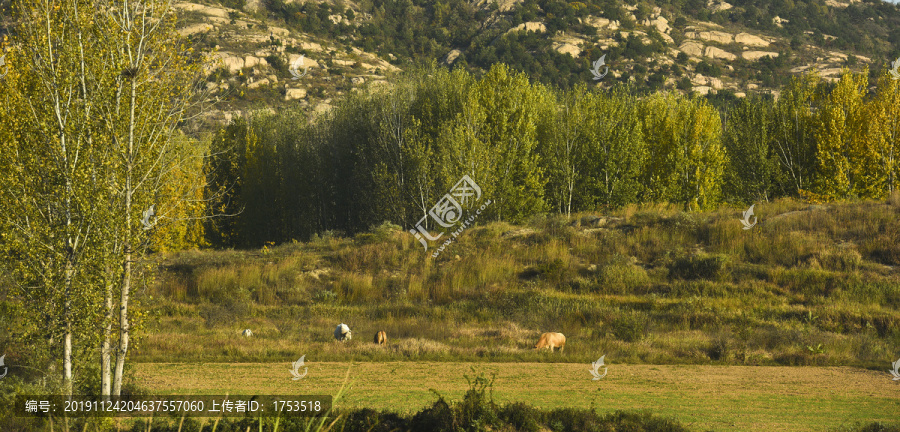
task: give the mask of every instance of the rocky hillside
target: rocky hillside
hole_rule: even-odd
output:
[[[181,34],[188,35],[199,48],[214,54],[218,63],[210,68],[207,86],[219,98],[219,110],[207,113],[208,125],[227,121],[237,113],[250,109],[271,109],[298,104],[316,112],[328,110],[332,99],[362,86],[384,84],[396,72],[423,62],[438,61],[450,66],[484,71],[493,63],[504,62],[544,83],[565,87],[580,83],[607,87],[616,82],[630,82],[640,91],[671,89],[702,94],[723,100],[756,92],[777,96],[780,88],[794,74],[815,69],[826,79],[835,80],[844,66],[859,71],[868,66],[873,75],[881,72],[900,50],[900,9],[877,0],[842,2],[835,0],[757,1],[728,3],[720,0],[640,1],[633,5],[614,0],[571,2],[548,0],[476,0],[473,4],[460,0],[382,0],[306,2],[283,0],[196,0],[177,3]],[[610,73],[602,80],[593,80],[589,68],[603,54]],[[292,75],[290,66],[296,62],[298,76]]]

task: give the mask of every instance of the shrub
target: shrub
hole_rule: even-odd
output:
[[[626,342],[636,342],[641,340],[648,334],[649,318],[646,313],[635,311],[621,315],[615,319],[610,323],[610,329],[616,338]]]
[[[669,274],[671,278],[688,279],[698,279],[721,280],[726,276],[729,265],[729,258],[725,255],[711,255],[699,254],[688,257],[679,258],[669,265]]]
[[[503,406],[498,414],[503,421],[514,427],[516,431],[529,432],[538,432],[542,430],[541,426],[542,422],[542,415],[540,411],[522,402],[517,402]]]
[[[618,261],[604,266],[599,273],[598,279],[601,285],[601,289],[605,292],[621,294],[628,292],[633,292],[634,288],[648,284],[650,280],[646,270],[642,267],[629,262]]]
[[[246,6],[246,0],[221,0],[221,4],[226,7],[241,10]]]
[[[480,375],[472,379],[465,375],[470,388],[466,393],[462,401],[456,405],[455,409],[459,423],[466,425],[468,430],[478,431],[485,430],[493,430],[499,423],[499,418],[497,414],[498,407],[488,395],[488,389],[492,387],[494,378],[488,379],[484,375]]]
[[[553,282],[558,282],[562,280],[567,273],[567,267],[564,261],[558,258],[539,264],[537,266],[531,267],[523,271],[520,276],[527,279],[539,277],[545,280]]]
[[[708,62],[704,60],[699,63],[696,67],[696,71],[697,73],[714,77],[720,77],[722,74],[722,69],[718,65]]]
[[[457,426],[451,407],[443,397],[438,394],[438,399],[431,407],[423,409],[412,418],[410,422],[411,430],[420,431],[451,432],[456,432]]]
[[[717,361],[722,360],[727,360],[729,355],[730,347],[730,340],[727,334],[721,332],[714,335],[711,339],[710,344],[707,350],[707,354],[711,360]]]

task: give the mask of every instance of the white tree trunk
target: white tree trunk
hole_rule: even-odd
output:
[[[104,320],[103,338],[101,348],[101,393],[104,401],[108,401],[111,394],[111,345],[110,341],[112,328],[113,312],[113,307],[112,288],[109,282],[107,282],[105,297],[105,304],[106,310]]]

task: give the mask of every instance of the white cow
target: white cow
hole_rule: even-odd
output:
[[[251,337],[253,334],[251,330],[249,329],[245,329],[244,331],[243,329],[242,335],[245,337]]]
[[[336,328],[334,332],[334,336],[336,340],[343,342],[348,341],[346,340],[351,340],[351,331],[349,327],[345,324],[341,322]]]

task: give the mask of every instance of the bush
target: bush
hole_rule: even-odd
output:
[[[465,376],[470,386],[462,401],[456,405],[455,409],[458,423],[462,424],[467,426],[466,430],[478,431],[495,429],[499,424],[498,407],[488,395],[488,389],[492,387],[493,382],[493,378],[488,379],[481,374],[473,379]]]
[[[246,6],[246,0],[221,0],[221,4],[226,7],[241,10]]]
[[[623,294],[627,292],[634,292],[636,287],[644,286],[650,283],[650,279],[646,270],[642,267],[632,263],[619,261],[609,264],[605,266],[600,270],[598,279],[601,286],[602,291],[609,293]]]
[[[708,62],[704,60],[699,63],[696,67],[696,72],[705,75],[715,77],[720,77],[722,74],[722,69],[718,65]]]
[[[645,313],[637,311],[633,311],[619,316],[610,323],[610,330],[617,339],[627,342],[637,342],[643,339],[648,334],[649,318]]]
[[[730,340],[727,334],[723,333],[718,333],[711,338],[710,344],[707,350],[707,354],[710,359],[716,361],[728,359],[730,348]]]
[[[410,422],[411,430],[418,431],[456,432],[457,428],[453,412],[450,406],[442,396],[438,395],[438,399],[431,407],[423,409],[412,418]]]
[[[547,415],[547,423],[554,432],[590,432],[621,431],[644,432],[685,432],[689,430],[674,420],[654,416],[649,412],[634,412],[618,411],[601,416],[594,411],[566,408],[554,410]]]
[[[522,272],[521,277],[528,279],[539,277],[545,280],[553,282],[559,282],[564,279],[568,272],[568,268],[563,260],[556,258],[554,260],[542,263],[538,265],[527,269]]]
[[[542,422],[542,415],[540,411],[522,402],[517,402],[503,406],[498,414],[502,420],[515,428],[515,430],[525,432],[538,432],[542,430],[541,426]]]
[[[711,255],[699,254],[688,257],[679,258],[669,265],[669,274],[670,278],[686,279],[686,280],[695,279],[721,280],[727,275],[730,259],[725,255]]]

